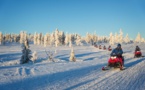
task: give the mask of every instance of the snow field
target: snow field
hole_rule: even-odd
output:
[[[21,65],[19,64],[21,55],[21,48],[20,44],[15,44],[11,46],[0,46],[0,86],[1,90],[85,90],[83,89],[90,90],[144,90],[145,86],[145,57],[139,58],[133,58],[134,48],[137,44],[132,44],[122,45],[123,51],[124,51],[125,65],[127,69],[123,71],[121,71],[118,69],[111,70],[107,71],[102,71],[101,68],[106,65],[109,58],[110,52],[110,51],[103,50],[99,50],[99,49],[92,46],[74,46],[74,51],[77,61],[75,62],[70,62],[69,60],[69,56],[71,51],[71,47],[62,46],[56,47],[58,48],[52,47],[48,47],[44,48],[43,46],[30,45],[30,50],[33,51],[31,52],[36,51],[38,55],[38,60],[34,63],[30,63]],[[45,50],[50,51],[54,53],[54,58],[55,62],[54,62],[47,60],[47,56]],[[139,45],[142,50],[143,55],[145,55],[145,49],[144,44]],[[117,47],[114,44],[113,48]]]

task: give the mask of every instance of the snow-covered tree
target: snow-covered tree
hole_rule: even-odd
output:
[[[136,42],[140,43],[141,41],[141,36],[139,32],[135,40],[135,42]]]
[[[141,40],[142,43],[145,43],[145,39],[143,37]]]
[[[55,47],[59,47],[58,46],[60,42],[59,41],[59,32],[57,28],[55,31]]]
[[[32,59],[33,63],[37,60],[38,56],[37,58],[37,52],[35,50],[32,55],[31,61]]]
[[[35,32],[33,40],[35,46],[37,43],[37,33]]]
[[[24,31],[21,31],[20,34],[20,41],[21,45],[23,42],[24,44],[27,39],[28,41],[27,35],[28,34]]]
[[[50,44],[51,46],[54,45],[55,39],[55,34],[53,32],[50,36]]]
[[[26,39],[24,43],[22,43],[22,47],[23,51],[22,49],[22,54],[20,62],[21,64],[28,63],[30,60],[32,56],[30,55],[31,51],[29,48],[29,43],[27,39]]]
[[[3,43],[3,35],[1,31],[0,33],[0,45],[4,44]]]
[[[69,47],[72,47],[72,43],[73,42],[69,41]]]
[[[49,36],[51,36],[47,33],[44,37],[44,47],[48,46],[49,44]]]
[[[128,33],[124,39],[124,41],[126,44],[130,42],[130,40],[128,35]]]
[[[116,32],[114,38],[114,43],[119,43],[119,36]]]
[[[37,45],[40,45],[41,43],[41,34],[39,32],[37,35]]]
[[[63,31],[60,31],[59,34],[59,41],[61,45],[64,45],[65,43],[65,35]]]
[[[18,35],[14,34],[13,35],[13,41],[16,42],[17,42],[17,39]]]
[[[91,39],[91,37],[89,33],[87,33],[86,36],[85,40],[87,44],[89,44]]]
[[[92,39],[94,43],[93,44],[97,42],[98,40],[98,38],[95,32],[92,37]]]
[[[11,34],[6,34],[4,35],[5,39],[5,42],[11,42]]]
[[[21,31],[20,34],[20,42],[21,44],[24,43],[25,39],[25,35],[26,36],[24,31]]]
[[[72,47],[69,60],[72,61],[74,61],[75,63],[76,59],[73,48]]]
[[[69,47],[72,47],[74,39],[74,36],[71,34],[69,34]]]
[[[76,40],[76,45],[81,45],[81,36],[79,35],[77,35]]]
[[[67,46],[69,42],[69,34],[66,34],[65,41],[65,45]]]
[[[123,43],[123,33],[121,28],[120,31],[118,41],[119,43]]]
[[[109,43],[110,45],[114,45],[114,37],[112,33],[111,31],[109,39]]]

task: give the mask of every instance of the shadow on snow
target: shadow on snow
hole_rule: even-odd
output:
[[[95,65],[81,68],[77,69],[73,69],[68,71],[60,72],[49,74],[37,76],[36,77],[34,76],[30,78],[28,77],[27,79],[27,77],[23,79],[19,80],[13,80],[13,82],[3,83],[0,84],[0,88],[3,90],[30,90],[43,89],[43,87],[47,87],[47,89],[56,89],[56,87],[58,88],[57,89],[61,88],[61,86],[63,86],[68,83],[70,83],[69,85],[71,86],[68,86],[68,84],[65,88],[71,87],[68,89],[72,89],[79,86],[80,85],[82,85],[88,82],[89,82],[89,81],[81,83],[77,85],[71,85],[71,81],[72,82],[78,82],[73,80],[77,80],[82,77],[85,76],[95,70],[103,66],[102,64],[98,64],[100,65]],[[57,86],[53,86],[56,85],[57,85]]]

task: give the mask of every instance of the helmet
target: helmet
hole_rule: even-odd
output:
[[[116,53],[112,53],[112,56],[116,56]]]
[[[121,44],[118,44],[117,47],[121,47]]]

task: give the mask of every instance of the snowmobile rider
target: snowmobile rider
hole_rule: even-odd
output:
[[[110,45],[109,44],[108,50],[111,51],[112,49]]]
[[[136,46],[135,52],[138,51],[142,50],[140,49],[139,46]]]
[[[121,49],[121,44],[118,44],[116,48],[112,51],[110,55],[113,56],[114,53],[117,57],[121,57],[122,58],[123,66],[124,68],[124,57],[122,56],[123,52],[122,47]]]
[[[141,50],[138,45],[137,47],[136,45],[134,57],[136,57],[136,52],[139,51],[140,51],[140,56],[142,56],[141,51]]]

